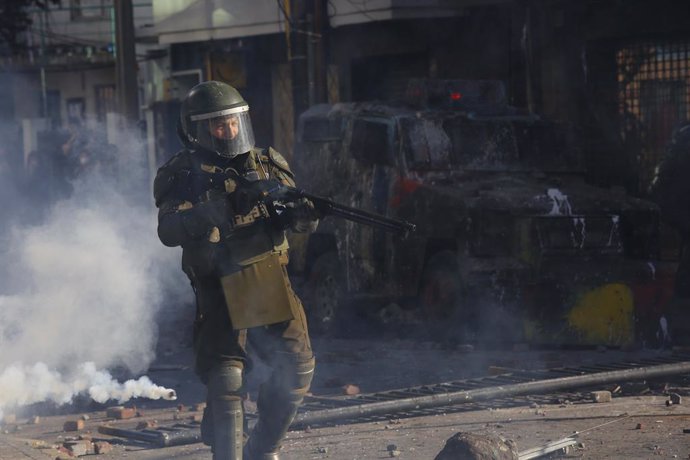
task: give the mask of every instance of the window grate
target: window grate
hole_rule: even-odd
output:
[[[621,134],[627,145],[636,145],[635,159],[639,173],[639,190],[647,190],[653,177],[655,168],[663,155],[674,128],[680,123],[690,118],[690,92],[687,87],[690,83],[690,40],[671,42],[641,42],[619,48],[616,53],[618,92],[618,109],[620,118]]]

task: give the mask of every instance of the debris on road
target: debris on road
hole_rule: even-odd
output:
[[[113,445],[106,441],[97,441],[99,442],[94,442],[94,450],[95,454],[105,454],[110,453],[113,449]]]
[[[519,460],[527,460],[544,456],[554,452],[563,451],[567,451],[570,447],[578,444],[577,440],[573,437],[567,437],[565,438],[550,442],[540,446],[519,452],[518,457]],[[582,445],[583,449],[584,445]]]
[[[115,407],[110,407],[106,409],[106,417],[111,418],[123,420],[133,418],[138,415],[137,414],[136,408],[126,408],[123,406],[113,406]]]
[[[481,435],[474,433],[470,433],[458,432],[448,439],[444,447],[435,458],[434,460],[454,460],[460,458],[470,460],[482,460],[488,458],[496,460],[519,460],[518,453],[514,440],[506,440],[497,435],[491,434]]]
[[[387,451],[390,457],[398,457],[401,455],[401,451],[399,450],[395,444],[389,444],[387,447]]]
[[[79,419],[80,420],[70,420],[65,422],[63,426],[63,431],[70,432],[83,430],[85,425],[83,420]]]
[[[70,453],[74,456],[78,457],[86,455],[92,452],[93,447],[91,441],[85,440],[77,440],[73,441],[65,441],[62,446]]]
[[[612,398],[612,395],[610,391],[594,391],[590,394],[592,400],[597,403],[611,402]]]
[[[360,389],[357,385],[351,384],[347,384],[342,387],[343,393],[343,394],[351,396],[356,395],[360,393]]]

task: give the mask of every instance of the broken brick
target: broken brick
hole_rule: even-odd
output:
[[[84,421],[80,419],[81,420],[74,420],[66,421],[63,426],[63,431],[78,431],[84,429]]]
[[[356,385],[351,384],[347,384],[342,387],[343,393],[343,394],[348,395],[356,395],[360,393],[360,388]]]
[[[156,420],[144,420],[146,421],[142,421],[137,424],[136,429],[140,430],[143,429],[147,429],[154,428],[158,426],[158,424]]]
[[[122,420],[127,419],[134,418],[137,414],[136,408],[126,408],[122,406],[111,407],[106,409],[106,417],[111,418],[120,419]]]
[[[66,448],[62,446],[61,446],[57,448],[58,454],[55,458],[55,460],[64,460],[74,458],[75,456],[71,451]]]
[[[105,454],[111,452],[113,449],[113,445],[105,441],[99,441],[94,443],[94,452],[97,454]]]
[[[598,403],[611,402],[612,398],[611,392],[609,391],[595,391],[590,394],[593,401]]]

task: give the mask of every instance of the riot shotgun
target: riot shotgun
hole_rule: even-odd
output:
[[[238,176],[234,178],[240,186],[232,193],[236,211],[243,215],[249,212],[258,203],[262,203],[272,217],[278,216],[289,207],[289,203],[294,203],[305,198],[313,204],[315,212],[319,217],[334,216],[400,235],[404,237],[416,230],[416,225],[406,221],[394,219],[338,203],[329,199],[312,194],[300,189],[286,185],[274,179],[250,181]],[[225,191],[220,194],[230,197]]]
[[[316,211],[323,216],[331,215],[369,226],[405,236],[415,231],[416,225],[407,221],[394,219],[341,204],[326,198],[311,194],[301,189],[282,185],[278,192],[279,200],[294,201],[304,198],[312,202]]]

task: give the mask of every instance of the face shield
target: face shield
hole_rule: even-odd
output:
[[[199,145],[224,157],[231,158],[249,151],[254,147],[254,137],[247,104],[243,106],[190,116],[191,128],[190,134],[194,137]]]

